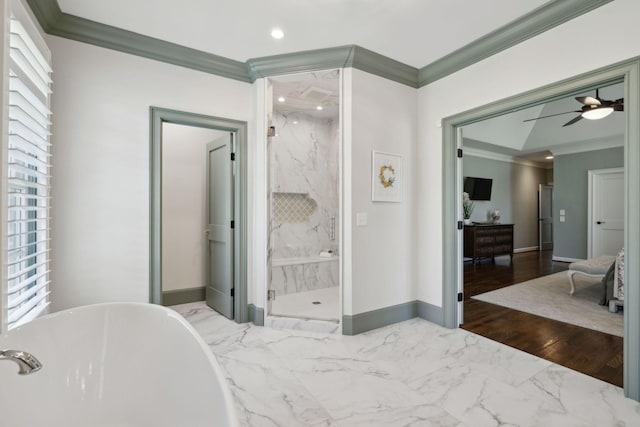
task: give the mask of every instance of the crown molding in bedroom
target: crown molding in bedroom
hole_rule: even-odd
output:
[[[592,151],[603,150],[615,148],[624,147],[625,134],[619,134],[606,137],[588,140],[578,141],[557,146],[549,149],[554,156],[566,155]]]
[[[463,147],[464,156],[469,156],[503,162],[544,169],[550,168],[550,166],[542,163],[505,154],[498,153],[477,148]]]
[[[415,68],[374,52],[355,45],[308,51],[251,59],[245,63],[172,43],[75,16],[61,11],[57,0],[26,0],[44,31],[50,34],[184,67],[245,82],[253,82],[257,78],[283,74],[343,67],[352,67],[415,88],[424,86],[482,60],[614,0],[552,0],[529,13],[428,65],[420,69]]]
[[[530,12],[478,39],[420,69],[418,79],[420,88],[476,63],[568,21],[614,0],[554,0],[546,3]],[[451,29],[455,32],[455,23]]]

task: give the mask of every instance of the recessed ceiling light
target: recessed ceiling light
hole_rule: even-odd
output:
[[[319,111],[323,110],[323,107],[319,105],[320,106],[318,106],[315,108]]]
[[[281,39],[284,37],[284,33],[282,29],[278,28],[274,28],[271,32],[271,36],[275,39]]]
[[[279,96],[277,100],[282,103],[285,102],[285,98],[283,96]]]
[[[293,122],[294,125],[298,124],[298,122],[299,121],[295,120]]]
[[[554,157],[553,155],[549,155],[545,157],[545,159],[550,160],[554,158]]]

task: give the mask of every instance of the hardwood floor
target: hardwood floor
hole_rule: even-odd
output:
[[[470,262],[464,263],[464,329],[610,383],[622,387],[623,377],[623,338],[580,327],[488,303],[471,299],[471,296],[508,286],[567,269],[569,264],[551,261],[551,251],[515,254],[511,263],[508,256],[496,258],[496,262],[484,261],[474,267]]]

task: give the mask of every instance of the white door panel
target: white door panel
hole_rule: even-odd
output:
[[[620,169],[609,169],[603,170],[589,171],[589,221],[590,241],[588,257],[593,258],[602,255],[616,255],[623,246],[624,242],[624,172]]]

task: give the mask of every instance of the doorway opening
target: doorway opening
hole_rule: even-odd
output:
[[[228,208],[230,221],[229,228],[234,227],[227,239],[231,249],[229,270],[225,280],[231,297],[226,299],[230,306],[225,314],[240,323],[248,321],[246,265],[247,253],[247,173],[246,169],[247,137],[247,122],[153,107],[150,107],[150,114],[150,262],[150,302],[157,304],[175,303],[175,298],[167,298],[167,289],[163,288],[166,271],[163,261],[164,250],[163,245],[164,222],[163,205],[163,155],[167,155],[163,141],[166,131],[174,125],[188,127],[195,133],[205,134],[209,136],[222,135],[226,140],[235,142],[233,163],[228,165],[230,190],[234,195]],[[188,298],[202,299],[203,294],[201,289],[195,289]],[[213,234],[203,225],[200,231],[200,237]],[[207,155],[205,147],[202,148],[201,157],[204,166]],[[190,187],[181,191],[194,191],[203,197],[207,195]],[[201,186],[209,189],[204,179]],[[207,250],[200,244],[203,255]],[[206,275],[206,271],[202,271],[197,274]],[[187,205],[182,209],[190,209]],[[191,141],[183,140],[185,144]]]
[[[204,300],[209,271],[208,218],[208,185],[207,144],[220,138],[229,140],[231,133],[212,129],[164,122],[162,126],[162,249],[162,299],[164,305],[172,305],[195,301]]]
[[[267,80],[267,122],[270,130],[267,142],[268,272],[265,326],[282,326],[334,333],[341,332],[342,305],[341,266],[341,194],[340,159],[341,145],[340,110],[341,74],[338,69],[274,77]]]
[[[462,290],[463,270],[461,245],[457,223],[461,219],[462,194],[457,194],[459,172],[463,162],[457,158],[458,149],[462,147],[462,140],[457,131],[462,127],[485,119],[520,110],[585,90],[593,90],[608,84],[623,82],[625,106],[624,116],[626,121],[624,138],[625,194],[629,196],[625,201],[625,249],[627,257],[636,260],[640,252],[640,245],[632,237],[639,232],[638,222],[640,215],[635,207],[640,201],[640,194],[636,191],[628,191],[640,177],[639,169],[640,137],[638,112],[638,89],[640,81],[640,63],[635,59],[579,76],[448,118],[443,121],[443,163],[444,167],[443,216],[445,222],[443,228],[443,252],[454,254],[450,259],[443,258],[443,269],[444,283],[443,287],[445,324],[450,327],[458,327],[464,303],[457,303],[458,292]],[[638,279],[640,270],[637,264],[625,263],[626,287],[624,321],[624,359],[623,378],[625,395],[638,400],[640,396],[640,366],[634,362],[640,355],[640,324]],[[557,239],[554,243],[554,248],[560,243]],[[629,291],[633,294],[634,298],[629,298]],[[556,211],[562,207],[555,206]]]

